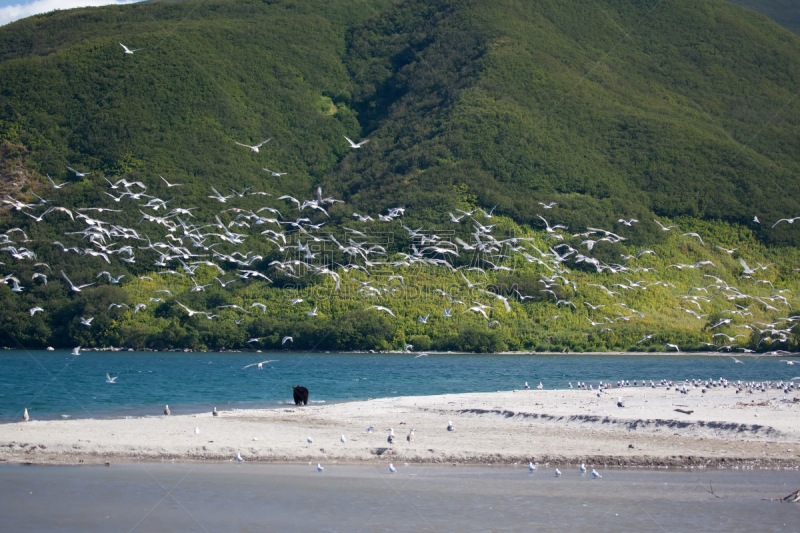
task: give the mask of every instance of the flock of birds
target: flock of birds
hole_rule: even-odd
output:
[[[191,293],[205,291],[210,284],[199,284],[194,275],[201,266],[216,270],[215,281],[223,289],[238,281],[273,281],[263,272],[272,267],[278,275],[296,279],[307,274],[330,278],[338,291],[345,279],[354,284],[358,298],[376,303],[365,308],[396,317],[388,302],[407,281],[395,273],[382,283],[372,274],[378,269],[420,266],[449,270],[473,298],[463,298],[439,288],[435,291],[443,301],[442,318],[451,319],[458,312],[482,318],[489,328],[501,325],[502,310],[511,313],[510,299],[522,303],[535,297],[517,290],[505,295],[492,290],[488,273],[511,273],[517,260],[538,267],[542,294],[560,308],[581,314],[600,333],[615,335],[613,325],[646,318],[644,313],[627,305],[622,296],[659,287],[677,289],[673,283],[632,278],[655,269],[632,264],[656,251],[648,248],[623,257],[620,263],[603,262],[590,253],[602,243],[621,243],[628,239],[608,229],[590,227],[584,232],[570,236],[583,238],[577,249],[564,241],[568,226],[552,223],[539,214],[547,234],[545,251],[534,245],[535,237],[495,237],[494,207],[448,213],[450,223],[471,225],[471,242],[401,225],[411,241],[410,249],[390,259],[385,245],[375,243],[370,232],[345,226],[342,241],[323,229],[330,206],[344,201],[323,195],[319,187],[314,198],[301,200],[289,195],[278,196],[279,203],[250,210],[228,205],[244,198],[269,199],[273,194],[248,187],[225,194],[210,185],[209,201],[225,208],[203,223],[196,221],[197,206],[171,206],[176,198],[164,199],[151,194],[154,185],[122,178],[114,182],[103,177],[110,190],[103,192],[110,206],[61,206],[37,194],[38,202],[28,204],[7,194],[2,202],[36,223],[83,224],[81,230],[64,232],[64,238],[47,244],[69,254],[102,259],[110,267],[93,275],[92,282],[75,284],[76,273],[57,272],[73,294],[102,283],[119,286],[128,273],[112,272],[115,262],[130,265],[142,260],[142,250],[151,262],[154,274],[192,279]],[[773,265],[750,266],[740,257],[741,273],[737,280],[751,282],[750,291],[707,273],[708,282],[674,295],[675,308],[701,321],[711,314],[703,309],[714,300],[729,302],[712,328],[713,348],[749,352],[778,344],[787,344],[800,316],[776,316],[765,322],[748,321],[754,304],[768,313],[780,315],[792,310],[790,289],[774,287],[771,281],[755,277]],[[133,304],[133,314],[170,297],[191,317],[210,319],[232,318],[238,326],[241,316],[268,309],[264,302],[252,301],[247,306],[227,305],[196,311],[177,299],[168,288],[154,290],[149,299]],[[0,252],[7,252],[16,261],[33,263],[32,283],[48,284],[54,276],[48,263],[39,262],[25,231],[17,226],[0,234]],[[617,284],[583,283],[583,289],[609,301],[602,303],[569,299],[563,294],[578,293],[578,281],[569,278],[571,266],[582,264],[618,278]],[[253,266],[265,258],[245,249],[245,241],[254,238],[270,243],[287,258]],[[142,214],[137,227],[126,227],[107,218],[131,208]],[[377,215],[377,222],[395,222],[407,213],[402,206]],[[24,281],[11,273],[0,278],[15,293],[25,292]],[[706,259],[692,264],[670,264],[667,268],[694,270],[717,266]],[[271,138],[255,144],[234,143],[256,154]],[[323,250],[326,246],[349,261],[335,264]],[[77,179],[88,179],[94,172],[67,167]],[[184,186],[158,176],[166,192]],[[703,236],[689,231],[681,235],[705,247]],[[371,215],[353,213],[355,224],[376,221]],[[351,149],[362,148],[370,139],[357,141],[344,137]],[[471,256],[470,262],[456,268],[453,263],[466,254]],[[71,183],[57,183],[47,176],[55,193]],[[637,345],[656,339],[656,332],[642,336]],[[640,222],[635,218],[618,220],[626,228]],[[679,229],[654,220],[664,233]],[[129,310],[127,303],[112,303],[108,309]],[[308,317],[319,317],[317,305],[304,311]],[[93,317],[81,317],[80,324],[92,329]],[[558,203],[537,202],[545,210],[552,210]],[[37,305],[29,310],[31,316],[48,310]],[[667,342],[663,349],[680,352],[680,346]],[[286,305],[304,304],[303,298],[290,298]],[[753,291],[753,287],[769,287],[768,295]],[[726,257],[737,250],[717,246]],[[431,314],[417,317],[420,324],[427,324]],[[138,52],[120,43],[126,55]],[[255,347],[262,339],[252,337],[247,343]],[[286,174],[263,168],[272,177]],[[565,317],[559,314],[549,317],[545,323]],[[283,336],[282,344],[295,341],[291,336]],[[791,224],[800,217],[777,220]],[[156,231],[164,236],[160,239],[150,239]],[[252,228],[262,229],[255,238]],[[233,268],[234,276],[223,279]],[[235,316],[222,316],[223,309]],[[138,279],[154,281],[149,275]]]
[[[800,390],[800,385],[795,381],[800,381],[800,377],[796,377],[786,381],[780,380],[775,382],[770,380],[760,381],[745,381],[739,380],[734,382],[721,377],[717,380],[711,379],[703,380],[694,378],[676,382],[664,379],[657,383],[652,380],[648,381],[643,379],[640,386],[638,381],[634,380],[632,386],[630,381],[626,380],[616,381],[616,388],[635,387],[648,387],[654,389],[665,387],[666,391],[672,390],[682,394],[688,394],[693,390],[700,388],[702,395],[714,388],[721,387],[725,389],[730,387],[735,389],[736,394],[744,393],[749,394],[771,390],[781,391],[785,394]],[[568,382],[568,389],[585,390],[594,391],[594,385],[578,381],[574,387],[572,382]],[[596,389],[598,397],[614,387],[612,383],[600,381]],[[621,396],[617,398],[617,407],[624,407]],[[543,389],[541,382],[537,388]],[[525,388],[530,389],[526,381]]]
[[[389,428],[385,431],[390,432],[386,440],[391,450],[396,438],[393,428]],[[409,446],[414,442],[416,430],[412,428],[406,438]],[[539,466],[529,461],[528,466],[529,472],[535,472]],[[591,471],[592,478],[600,478],[603,476],[593,468]],[[389,473],[393,474],[398,471],[391,462],[388,466]],[[579,468],[579,472],[584,475],[587,471],[586,465],[582,463]],[[452,421],[448,421],[447,431],[451,432],[455,430]],[[240,463],[245,461],[240,452],[236,456],[236,461]],[[318,463],[315,469],[319,472],[325,471],[325,467]],[[365,429],[367,434],[371,434],[375,426],[369,426]],[[341,444],[345,445],[347,441],[345,435],[341,435],[340,440]],[[555,472],[555,477],[559,477],[563,474],[556,467]],[[308,444],[313,444],[314,440],[310,436],[306,438]],[[213,415],[217,416],[216,408],[214,408]],[[168,407],[165,411],[165,415],[169,415]],[[195,428],[195,433],[199,432],[199,428]]]

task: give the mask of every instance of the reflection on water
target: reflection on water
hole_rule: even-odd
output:
[[[576,468],[562,468],[563,476],[555,479],[552,469],[542,468],[531,474],[523,467],[396,466],[399,472],[389,475],[388,466],[350,466],[326,465],[325,472],[316,472],[315,466],[243,464],[221,465],[153,464],[86,467],[0,466],[0,512],[4,531],[191,531],[283,531],[300,528],[304,531],[654,531],[798,531],[800,505],[760,500],[766,497],[782,497],[800,488],[800,473],[793,471],[700,471],[602,470],[602,480],[579,474]]]
[[[161,415],[164,404],[169,404],[173,414],[208,411],[215,405],[220,409],[273,407],[292,400],[292,385],[302,384],[310,389],[312,401],[343,401],[382,397],[495,391],[521,388],[526,380],[533,385],[542,382],[546,389],[565,388],[570,380],[587,382],[653,379],[682,380],[688,378],[742,380],[788,380],[798,372],[776,358],[738,356],[746,364],[737,364],[727,357],[687,356],[548,356],[438,355],[415,359],[413,355],[259,353],[85,353],[77,357],[65,352],[40,352],[4,351],[0,356],[0,422],[19,420],[24,407],[36,419],[134,416]],[[254,366],[243,371],[244,366],[266,359],[278,359],[259,370]],[[106,383],[105,373],[118,377],[115,384]]]

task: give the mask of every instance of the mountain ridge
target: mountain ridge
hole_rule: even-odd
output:
[[[789,222],[771,227],[779,219],[800,212],[800,38],[763,17],[719,0],[351,1],[322,6],[307,0],[186,0],[44,14],[0,28],[0,162],[5,197],[36,202],[33,192],[69,208],[126,208],[105,221],[140,232],[134,253],[160,260],[156,268],[145,259],[123,263],[112,254],[103,259],[79,222],[52,214],[41,224],[29,212],[7,206],[2,225],[25,232],[5,266],[30,285],[19,294],[0,284],[0,343],[14,345],[14,331],[27,346],[51,343],[133,346],[246,347],[248,337],[276,349],[282,334],[295,334],[310,345],[331,349],[402,347],[403,341],[445,349],[627,349],[652,328],[664,332],[661,340],[701,349],[712,338],[708,325],[666,304],[676,296],[656,282],[687,288],[708,282],[705,274],[731,280],[743,275],[738,260],[778,263],[764,281],[799,291],[793,272],[800,237]],[[301,275],[273,263],[313,256],[304,225],[311,223],[338,240],[316,245],[339,276],[354,258],[341,250],[364,242],[347,228],[357,224],[367,237],[390,236],[379,244],[413,286],[430,294],[464,280],[441,266],[442,272],[401,265],[408,262],[417,227],[470,241],[475,224],[497,223],[507,247],[523,237],[532,246],[514,274],[486,273],[485,285],[512,301],[486,317],[492,327],[463,312],[454,321],[440,320],[439,297],[396,301],[397,320],[369,311],[363,294],[343,289],[337,297],[330,272]],[[595,303],[612,295],[587,287],[612,283],[599,266],[635,260],[651,246],[659,257],[643,256],[652,289],[630,296],[626,304],[648,318],[605,316],[621,321],[613,335],[588,326],[600,315],[563,307],[570,285],[550,288],[551,267],[540,263],[563,246],[582,251],[570,265],[582,296]],[[270,277],[271,283],[246,278],[228,292],[214,278],[250,259],[229,259],[239,249],[230,240],[213,244],[198,237],[188,224],[209,224],[230,239],[230,232],[247,232],[248,254],[257,257],[246,268]],[[171,203],[169,207],[193,208],[171,230],[141,203],[105,187],[124,177]],[[284,252],[277,236],[271,242],[257,234],[266,222],[255,211],[267,207],[285,217],[272,222],[307,253]],[[188,309],[263,308],[242,325],[185,315]],[[295,211],[282,194],[299,199],[315,198],[317,188],[344,202],[319,210]],[[189,246],[222,267],[190,265],[184,251],[168,260],[152,244]],[[32,248],[59,282],[39,285],[19,248]],[[493,210],[495,220],[448,222],[447,212]],[[355,222],[353,212],[377,217],[391,207],[406,207],[400,220]],[[301,295],[319,318],[286,303],[287,294]],[[592,241],[593,227],[624,236],[626,240]],[[99,286],[71,293],[59,277]],[[709,322],[732,310],[714,301],[707,314]],[[126,278],[119,285],[94,274],[109,269]],[[112,310],[111,303],[147,304],[143,311]],[[672,219],[687,233],[675,235],[658,227]],[[449,258],[457,269],[473,266],[474,257]],[[94,330],[79,323],[80,316],[96,316]],[[351,149],[345,139],[370,140],[359,149]],[[271,138],[257,153],[235,143],[254,145]],[[47,314],[28,315],[34,305],[48,307]],[[54,191],[46,176],[70,186]],[[520,251],[488,258],[495,265]],[[567,225],[569,233],[551,231],[550,224]],[[708,249],[691,235],[701,231]],[[67,167],[92,174],[77,178]],[[432,313],[430,326],[416,320]],[[184,187],[170,189],[158,177]],[[129,55],[119,45],[143,50]]]

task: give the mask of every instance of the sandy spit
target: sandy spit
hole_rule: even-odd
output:
[[[560,390],[532,390],[376,399],[356,402],[277,409],[224,411],[216,418],[209,414],[128,419],[36,421],[0,425],[0,461],[12,463],[59,464],[153,461],[232,461],[239,452],[246,461],[270,462],[373,463],[389,462],[478,464],[549,463],[553,465],[655,466],[760,468],[765,467],[800,467],[800,399],[773,389],[752,394],[736,394],[732,388],[717,388],[702,394],[698,388],[685,395],[663,388],[639,388],[608,389],[599,399],[596,391]],[[393,428],[397,439],[389,448],[387,428]],[[406,438],[412,428],[416,433],[412,443]],[[446,431],[451,420],[456,430]],[[616,406],[620,395],[625,407]],[[164,407],[154,406],[154,415]]]

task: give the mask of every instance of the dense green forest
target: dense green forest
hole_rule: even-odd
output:
[[[768,17],[796,34],[800,34],[800,4],[792,0],[729,0],[733,3],[752,10]]]
[[[800,214],[799,37],[765,17],[723,1],[654,0],[342,1],[328,5],[310,0],[189,0],[65,11],[33,17],[0,28],[0,172],[4,198],[2,272],[20,280],[0,285],[0,343],[6,346],[106,346],[276,349],[291,335],[294,349],[399,349],[409,342],[418,350],[661,350],[667,342],[685,349],[713,349],[726,343],[716,333],[743,334],[739,346],[762,350],[796,346],[795,336],[778,332],[767,342],[749,324],[789,317],[796,292],[798,227],[778,220]],[[146,184],[146,192],[188,212],[153,221],[164,213],[146,205],[147,197],[120,198],[119,179]],[[301,211],[281,195],[313,200],[319,186],[323,195],[343,201]],[[423,234],[451,243],[459,255],[439,249],[419,255],[411,250],[427,246]],[[441,316],[454,300],[494,307],[478,314],[456,306],[452,317]],[[455,223],[447,214],[496,207],[491,219],[478,212]],[[289,260],[325,265],[326,272],[300,265],[294,270],[272,263]],[[709,294],[708,303],[687,304],[692,286]],[[98,237],[105,224],[138,231]],[[152,244],[179,243],[195,255],[160,249]],[[463,278],[476,282],[475,266],[487,270],[481,286],[469,287]],[[247,277],[222,287],[244,269],[270,278]],[[740,259],[750,265],[774,263],[767,270],[744,272]],[[73,211],[55,211],[38,221],[35,217],[54,204]],[[275,222],[265,221],[261,208],[279,209]],[[211,186],[224,195],[239,192],[224,203],[212,198]],[[474,252],[475,240],[505,242]],[[623,284],[616,298],[596,287]],[[377,219],[396,206],[405,208],[403,215]],[[103,270],[124,278],[118,283],[96,275]],[[283,234],[285,242],[263,236],[266,228]],[[200,225],[221,236],[200,240]],[[285,244],[317,247],[315,252],[283,248]],[[356,150],[343,138],[370,140]],[[350,239],[358,240],[356,255],[343,249]],[[77,293],[69,283],[95,283]],[[187,309],[220,314],[210,320]],[[254,145],[267,139],[257,152],[235,143]],[[15,208],[14,200],[42,207]],[[362,290],[369,278],[377,293]],[[375,219],[359,223],[353,212]],[[369,306],[391,307],[393,316]],[[82,212],[97,207],[121,212]],[[714,326],[728,315],[737,321]],[[586,245],[608,233],[615,237]],[[131,245],[130,258],[118,250]]]

